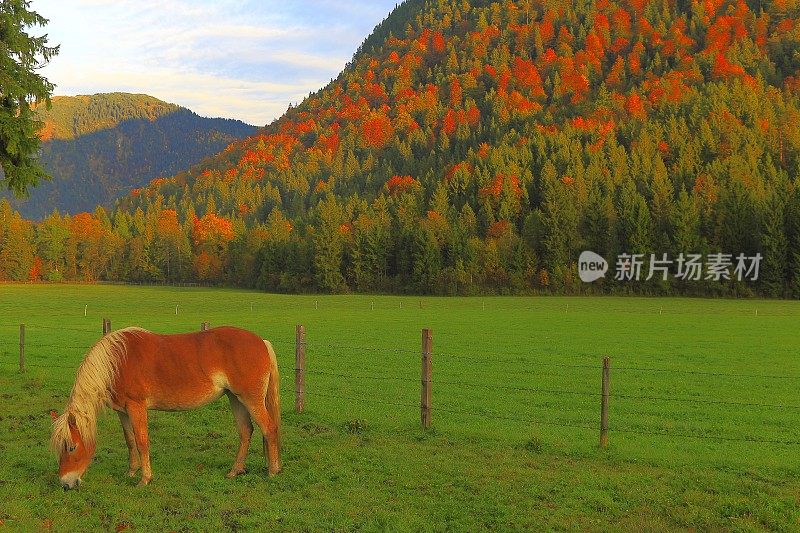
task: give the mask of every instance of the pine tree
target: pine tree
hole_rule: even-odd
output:
[[[329,195],[326,199],[319,202],[316,209],[319,223],[314,234],[314,270],[316,283],[320,290],[328,292],[342,292],[347,288],[342,273],[342,265],[344,245],[340,231],[340,227],[344,220],[343,211],[333,195]]]
[[[34,107],[44,104],[49,107],[54,85],[36,71],[42,68],[58,53],[59,46],[49,47],[47,35],[35,37],[27,33],[28,28],[35,26],[44,26],[48,21],[37,13],[29,10],[30,0],[4,0],[0,5],[0,33],[3,51],[0,55],[0,163],[4,176],[0,183],[18,195],[25,195],[29,187],[48,177],[38,163],[37,156],[40,141],[37,132],[41,124],[36,118]]]
[[[631,254],[643,254],[647,257],[652,253],[651,218],[645,199],[636,189],[632,181],[627,181],[619,191],[617,201],[617,210],[619,218],[618,229],[620,252]]]
[[[783,296],[787,276],[788,244],[786,236],[785,219],[785,202],[776,191],[772,191],[764,205],[763,227],[761,237],[761,246],[763,261],[759,279],[761,285],[766,294],[773,297]]]

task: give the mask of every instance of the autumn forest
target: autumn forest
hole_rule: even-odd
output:
[[[651,294],[800,296],[800,0],[581,0],[568,4],[559,0],[409,0],[399,5],[367,38],[339,77],[262,129],[187,170],[159,178],[119,199],[114,208],[67,216],[54,212],[38,221],[25,220],[4,200],[0,202],[0,280],[121,280],[143,282],[194,282],[256,288],[274,292],[406,292],[427,294],[629,292]],[[633,285],[604,278],[588,286],[577,278],[576,260],[584,248],[610,258],[619,253],[761,253],[761,276],[755,284],[729,280],[690,283],[657,279]]]

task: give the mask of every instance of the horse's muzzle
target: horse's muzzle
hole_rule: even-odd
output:
[[[65,491],[68,490],[79,488],[81,481],[79,477],[72,475],[68,475],[61,478],[61,483],[62,487]]]

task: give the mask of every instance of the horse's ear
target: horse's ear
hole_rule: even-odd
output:
[[[57,412],[55,410],[51,410],[50,413],[50,415],[53,421],[57,420],[58,416]]]

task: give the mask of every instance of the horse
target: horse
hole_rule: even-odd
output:
[[[118,412],[129,454],[129,476],[133,478],[141,467],[140,487],[152,481],[148,432],[148,410],[176,411],[197,408],[216,400],[225,394],[229,399],[240,437],[239,447],[233,466],[226,476],[230,478],[246,472],[245,461],[253,431],[253,419],[262,431],[264,451],[270,478],[281,471],[279,435],[280,429],[279,375],[275,353],[271,343],[248,331],[232,327],[218,327],[195,333],[163,335],[131,327],[109,333],[96,342],[87,352],[76,373],[76,379],[66,408],[59,417],[54,411],[50,447],[59,457],[59,479],[64,490],[78,487],[94,455],[96,447],[96,421],[98,413],[107,406]]]

